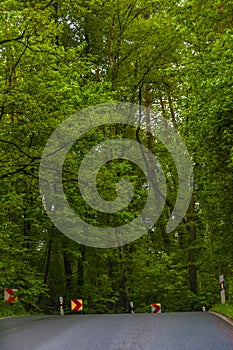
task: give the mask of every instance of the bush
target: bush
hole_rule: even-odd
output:
[[[18,316],[22,316],[27,314],[25,310],[22,305],[21,305],[19,301],[15,301],[14,303],[8,303],[4,300],[0,300],[0,317]]]

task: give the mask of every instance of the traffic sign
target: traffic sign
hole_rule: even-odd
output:
[[[155,304],[151,304],[151,312],[154,313],[161,313],[161,304],[159,303],[153,303]]]
[[[74,311],[82,311],[83,309],[83,303],[82,299],[75,299],[71,300],[71,310]]]
[[[15,292],[19,291],[17,290],[19,289],[13,289],[7,288],[5,289],[4,290],[4,301],[5,299],[8,303],[12,303],[16,300],[18,300],[18,296],[15,296]]]

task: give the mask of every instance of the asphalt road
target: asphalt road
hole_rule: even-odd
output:
[[[192,350],[233,350],[233,327],[213,314],[197,312],[195,313],[140,314],[102,315],[75,315],[65,316],[29,317],[21,317],[4,319],[0,319],[0,350],[7,350],[99,350]]]

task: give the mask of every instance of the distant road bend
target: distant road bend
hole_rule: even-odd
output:
[[[233,327],[215,315],[203,312],[197,312],[195,313],[140,314],[93,315],[46,316],[38,317],[21,317],[0,319],[0,350],[99,350],[191,350],[233,350]]]

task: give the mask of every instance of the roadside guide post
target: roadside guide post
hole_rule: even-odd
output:
[[[225,292],[225,288],[224,275],[220,275],[219,277],[220,287],[221,303],[224,304],[226,300]]]
[[[133,308],[134,308],[133,302],[131,300],[129,304],[130,308],[130,311],[133,315],[134,312]]]
[[[63,297],[61,296],[59,297],[60,307],[60,313],[62,317],[64,315],[63,302]]]

